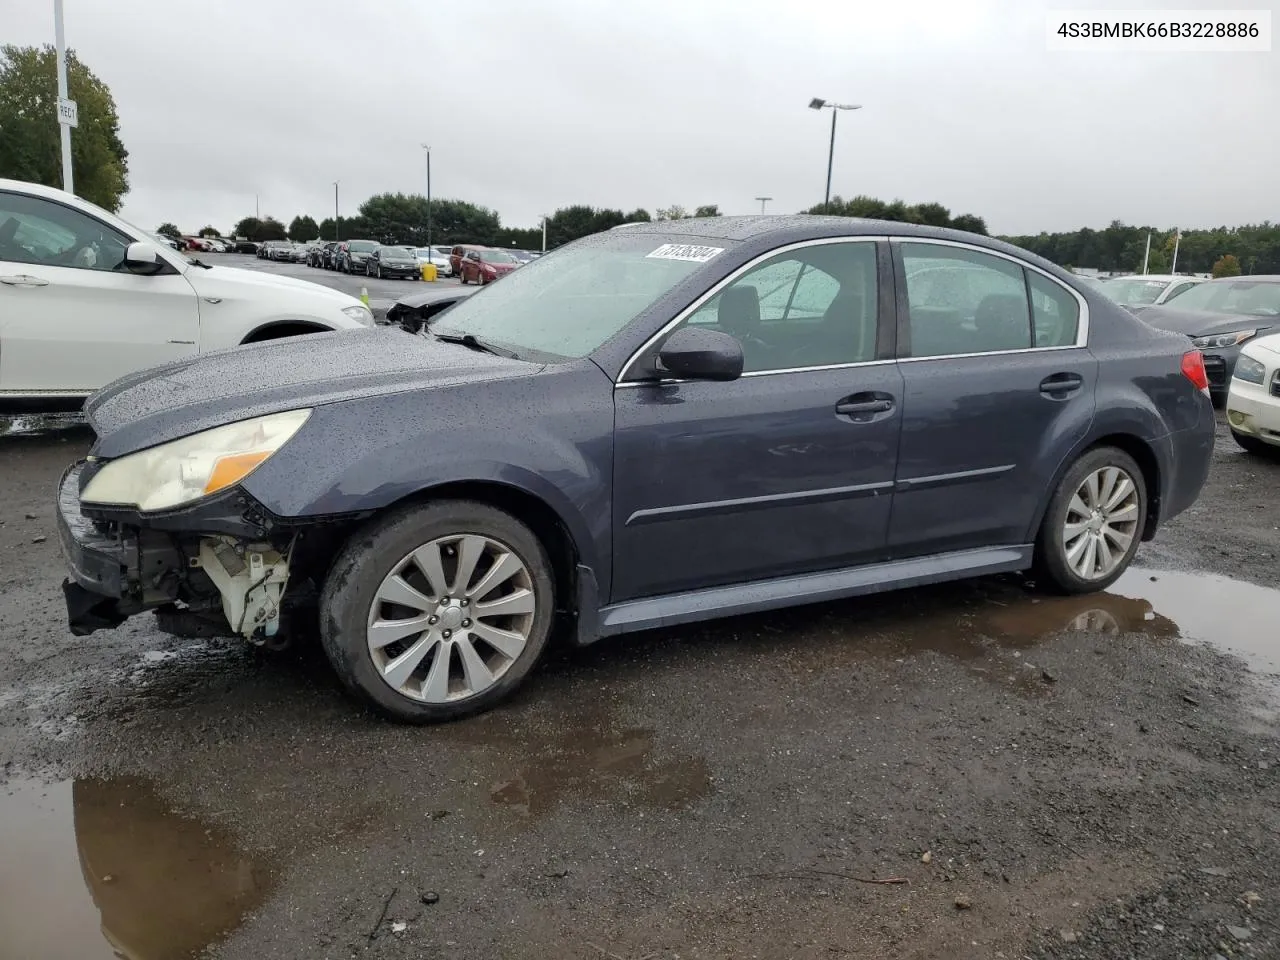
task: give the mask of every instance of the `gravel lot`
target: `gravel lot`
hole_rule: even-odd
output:
[[[1200,503],[1143,548],[1136,568],[1106,595],[1071,600],[1044,596],[1014,577],[951,585],[653,633],[551,658],[510,706],[445,728],[403,729],[374,719],[344,697],[315,644],[272,655],[231,642],[175,640],[145,622],[77,640],[64,627],[52,492],[62,467],[88,449],[88,432],[74,428],[0,438],[0,762],[0,955],[45,960],[114,956],[159,960],[209,949],[220,960],[320,957],[611,958],[1263,958],[1280,956],[1280,652],[1276,554],[1280,549],[1280,465],[1243,455],[1221,428],[1214,471]],[[332,272],[272,266],[347,284]]]

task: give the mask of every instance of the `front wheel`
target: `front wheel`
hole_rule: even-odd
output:
[[[507,513],[474,501],[443,501],[397,511],[356,534],[337,557],[320,597],[321,637],[327,655],[345,685],[385,715],[404,722],[423,723],[449,720],[489,709],[509,696],[523,681],[545,649],[551,629],[555,599],[551,566],[541,542],[526,526]]]
[[[1087,452],[1066,472],[1049,503],[1036,544],[1036,566],[1041,575],[1057,590],[1071,595],[1102,591],[1123,574],[1140,545],[1147,512],[1147,493],[1141,469],[1127,453],[1114,447],[1101,447]]]

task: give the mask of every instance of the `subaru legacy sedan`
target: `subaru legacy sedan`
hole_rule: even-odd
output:
[[[413,723],[448,719],[494,706],[521,685],[555,633],[577,644],[639,630],[945,580],[1034,568],[1043,587],[1073,594],[1101,590],[1122,574],[1141,542],[1194,501],[1206,479],[1215,429],[1201,354],[1181,335],[1157,331],[1052,264],[1004,243],[955,231],[854,219],[801,216],[699,219],[643,224],[578,240],[447,308],[434,301],[416,334],[394,327],[313,336],[220,352],[123,379],[95,394],[85,409],[97,437],[89,457],[67,469],[58,496],[61,539],[71,575],[64,588],[72,631],[79,636],[153,609],[162,628],[183,635],[223,632],[272,646],[318,622],[323,647],[344,684],[388,716]]]

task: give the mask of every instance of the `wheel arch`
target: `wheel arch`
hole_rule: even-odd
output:
[[[570,615],[577,613],[578,573],[584,554],[570,522],[545,499],[526,489],[500,480],[484,479],[468,479],[447,481],[423,488],[405,496],[383,508],[379,514],[417,504],[443,500],[467,500],[480,502],[504,511],[529,527],[546,549],[551,562],[556,593],[557,613]]]
[[[1054,494],[1066,473],[1083,456],[1093,450],[1104,447],[1116,447],[1134,459],[1142,472],[1147,495],[1147,505],[1142,539],[1145,543],[1154,537],[1159,524],[1162,496],[1163,467],[1152,443],[1131,432],[1115,431],[1090,436],[1077,445],[1064,457],[1046,490],[1028,535],[1031,541],[1037,538],[1045,513]]]
[[[332,332],[333,328],[314,321],[291,319],[280,319],[261,324],[247,333],[240,341],[240,345],[255,343],[287,337],[312,333]]]

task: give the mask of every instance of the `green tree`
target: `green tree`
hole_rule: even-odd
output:
[[[252,241],[261,242],[272,240],[283,240],[288,237],[284,225],[273,217],[268,216],[263,218],[247,217],[237,223],[233,232],[236,237],[244,237]]]
[[[383,242],[419,245],[426,243],[427,200],[420,194],[386,193],[372,196],[359,207],[360,221],[367,237]],[[502,226],[497,212],[466,201],[452,200],[438,200],[433,198],[430,205],[433,243],[463,243],[496,244]],[[347,220],[344,216],[341,233],[348,235]]]
[[[953,218],[949,224],[951,228],[985,236],[989,233],[984,218],[970,214],[963,214]]]
[[[295,241],[308,241],[313,240],[320,236],[318,225],[312,217],[304,215],[294,217],[288,228],[288,238]]]
[[[262,221],[255,217],[246,217],[236,223],[233,229],[233,236],[238,238],[241,237],[251,240],[256,240],[257,236],[261,229]]]
[[[210,225],[206,225],[199,230],[197,236],[202,237],[220,237],[222,235],[217,229]]]
[[[696,218],[713,217],[717,217],[721,215],[717,204],[697,206],[692,216]]]
[[[689,215],[684,207],[678,204],[674,204],[667,208],[658,208],[656,211],[656,217],[657,221],[686,219]]]
[[[542,241],[542,233],[540,228],[522,228],[502,227],[499,232],[495,244],[500,247],[533,250],[540,250]]]
[[[168,237],[171,239],[177,240],[181,238],[181,233],[178,227],[174,224],[169,222],[165,222],[158,227],[155,232],[160,235]]]
[[[1240,276],[1242,271],[1238,258],[1231,254],[1226,254],[1213,263],[1211,273],[1214,278]]]
[[[556,210],[546,221],[548,247],[555,247],[579,238],[607,230],[626,222],[632,222],[621,210],[604,208],[595,208],[585,205],[575,205]]]
[[[53,46],[40,47],[0,46],[0,176],[58,187],[62,185],[60,134],[56,116],[57,87],[56,56]],[[68,97],[78,104],[78,126],[72,130],[72,169],[76,194],[109,210],[117,211],[128,188],[127,152],[120,139],[116,107],[109,88],[80,61],[73,50],[67,50]]]
[[[639,208],[626,215],[625,222],[651,222],[652,218],[648,211],[642,208]]]

